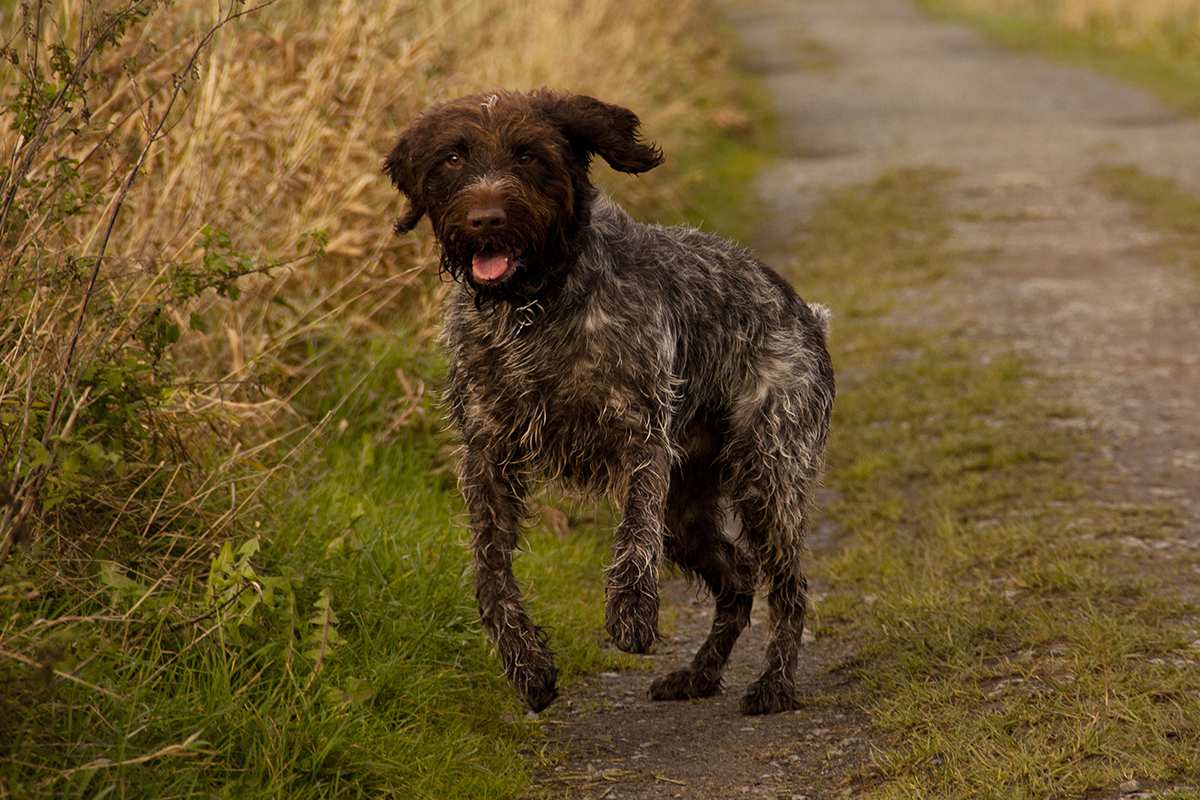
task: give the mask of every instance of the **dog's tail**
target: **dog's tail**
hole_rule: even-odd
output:
[[[832,317],[832,311],[825,305],[813,303],[808,303],[807,305],[821,328],[824,335],[828,338],[830,331],[830,325]]]

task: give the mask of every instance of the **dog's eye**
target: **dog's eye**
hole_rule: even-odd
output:
[[[445,163],[450,166],[459,166],[462,162],[462,158],[460,154],[456,152],[453,152],[446,156]]]
[[[516,160],[519,165],[525,166],[533,163],[535,159],[531,153],[523,152],[518,155]]]

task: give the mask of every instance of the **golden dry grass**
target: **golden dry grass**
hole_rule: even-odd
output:
[[[1189,36],[1200,44],[1200,3],[1195,0],[959,0],[958,5],[976,10],[1041,14],[1074,30],[1087,30],[1099,26],[1114,36],[1118,43],[1130,45],[1158,39],[1168,30],[1173,35]]]
[[[381,159],[404,122],[429,103],[489,87],[527,88],[544,85],[590,93],[638,110],[648,132],[672,154],[685,146],[698,127],[731,116],[720,101],[725,56],[711,35],[695,35],[706,22],[703,4],[560,0],[427,0],[281,0],[221,30],[205,53],[123,205],[70,368],[75,373],[102,357],[115,360],[151,318],[178,326],[183,339],[170,350],[174,382],[152,421],[185,449],[196,443],[215,452],[217,462],[246,461],[255,444],[299,421],[288,412],[296,393],[324,370],[320,343],[372,330],[401,314],[410,328],[429,333],[437,288],[431,244],[424,235],[397,240],[389,231],[400,201],[380,172]],[[41,209],[8,219],[3,229],[5,284],[0,290],[0,312],[7,325],[0,338],[0,404],[9,412],[10,442],[39,437],[39,419],[20,410],[52,397],[86,290],[89,260],[99,248],[120,184],[162,110],[193,46],[230,4],[185,0],[156,11],[98,63],[87,126],[75,133],[64,119],[29,173],[35,178],[50,176],[58,159],[73,158],[98,199],[64,221]],[[209,292],[186,303],[172,301],[172,283],[181,267],[203,263],[205,225],[229,236],[219,256],[252,264],[298,258],[292,265],[240,281],[242,295],[235,303]],[[74,42],[95,4],[76,0],[44,3],[45,38]],[[677,170],[665,179],[620,184],[626,200],[652,199],[666,205],[688,176]],[[63,413],[85,422],[97,399],[71,379],[62,401]],[[0,6],[0,40],[24,56],[19,7]],[[306,259],[298,240],[314,229],[329,234],[324,258]],[[23,141],[10,123],[0,126],[0,153],[9,164]],[[128,478],[112,494],[89,492],[114,511],[121,508]],[[18,68],[2,64],[0,83],[15,85]],[[147,462],[133,484],[160,467]]]
[[[431,102],[492,86],[531,87],[547,84],[586,92],[637,108],[651,132],[673,150],[685,141],[699,90],[680,90],[681,67],[704,62],[688,49],[699,14],[697,2],[686,2],[667,13],[658,4],[553,0],[546,2],[366,2],[343,0],[333,3],[281,2],[218,36],[169,138],[156,147],[124,210],[110,253],[122,265],[147,272],[156,261],[194,254],[202,224],[227,231],[240,251],[289,255],[302,232],[319,228],[329,232],[328,259],[280,275],[267,293],[283,287],[315,305],[313,317],[330,308],[326,292],[347,281],[380,297],[412,265],[428,266],[427,248],[389,236],[389,215],[398,210],[396,196],[379,173],[380,160],[404,121]],[[98,158],[97,173],[118,172],[128,150],[144,139],[141,124],[156,88],[160,99],[196,33],[214,18],[213,3],[192,0],[159,17],[135,43],[177,41],[155,55],[131,46],[111,55],[103,67],[114,79],[113,91],[92,109],[123,142]],[[219,325],[224,334],[203,337],[205,373],[227,380],[243,378],[256,360],[281,342],[262,328],[262,308],[246,303],[233,305]],[[106,216],[96,212],[77,219],[57,244],[85,252],[98,241]],[[122,61],[135,53],[149,62],[130,81],[118,77]],[[83,157],[95,143],[84,139],[46,154]],[[57,8],[67,37],[79,3],[62,1]],[[0,132],[0,153],[12,150],[14,133]]]

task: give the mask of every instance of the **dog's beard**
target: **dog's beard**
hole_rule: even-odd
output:
[[[567,259],[565,248],[558,244],[560,237],[551,235],[538,245],[531,245],[515,236],[502,233],[486,237],[459,234],[451,229],[438,236],[441,247],[440,271],[462,285],[474,295],[477,308],[490,301],[499,301],[522,304],[537,298],[555,283]],[[500,258],[507,259],[507,270],[496,278],[490,279],[500,268]]]

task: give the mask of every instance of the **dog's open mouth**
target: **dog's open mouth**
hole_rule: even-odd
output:
[[[513,271],[516,259],[509,253],[501,251],[480,251],[472,257],[472,277],[481,284],[495,284],[507,278]]]

